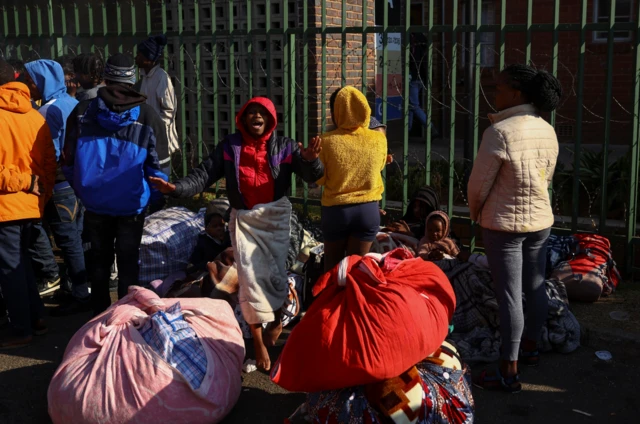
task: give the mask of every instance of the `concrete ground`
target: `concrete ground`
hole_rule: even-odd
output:
[[[588,345],[569,355],[555,354],[543,355],[541,367],[524,369],[522,375],[524,390],[519,394],[492,393],[474,389],[476,408],[476,422],[481,423],[622,423],[636,422],[640,413],[640,397],[637,393],[640,376],[640,344],[632,333],[626,332],[611,340],[601,336],[619,326],[613,321],[607,322],[607,303],[615,310],[623,309],[631,313],[632,319],[637,319],[636,296],[631,303],[620,300],[581,306],[574,309],[580,321],[590,327]],[[89,313],[68,318],[48,318],[50,329],[49,335],[37,338],[33,344],[26,348],[0,353],[0,424],[50,423],[47,413],[47,390],[50,379],[62,358],[66,344],[75,332],[89,317]],[[281,423],[304,399],[304,394],[288,393],[271,383],[267,375],[260,372],[243,375],[243,391],[236,407],[224,423]],[[604,362],[596,358],[595,351],[607,349],[613,354],[613,361]],[[484,364],[471,366],[474,373],[482,371]],[[282,346],[272,349],[272,357],[277,356]],[[588,316],[587,311],[598,311]]]

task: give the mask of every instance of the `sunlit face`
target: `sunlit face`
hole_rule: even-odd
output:
[[[257,104],[251,104],[246,109],[243,116],[243,122],[245,127],[249,134],[256,138],[260,137],[264,134],[269,123],[270,115],[268,111],[264,106]]]
[[[427,230],[426,228],[427,235],[430,241],[433,242],[441,240],[445,237],[445,229],[446,225],[442,218],[437,216],[430,219],[427,224]]]

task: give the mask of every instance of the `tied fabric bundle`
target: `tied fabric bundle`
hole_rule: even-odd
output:
[[[379,255],[355,256],[347,258],[318,281],[313,291],[317,298],[289,337],[282,353],[274,367],[271,376],[272,381],[289,391],[317,392],[373,383],[399,376],[438,349],[448,333],[448,327],[455,309],[455,294],[445,274],[435,264],[412,258],[409,252],[403,249],[397,249],[384,256]]]
[[[239,398],[241,387],[241,372],[244,356],[244,342],[232,309],[226,301],[201,298],[161,299],[149,290],[134,286],[129,289],[129,294],[80,329],[69,342],[61,364],[52,378],[48,391],[49,415],[54,423],[193,423],[217,423],[227,415]],[[173,325],[160,322],[150,323],[153,317],[167,318]],[[162,325],[161,331],[149,332],[150,326]]]

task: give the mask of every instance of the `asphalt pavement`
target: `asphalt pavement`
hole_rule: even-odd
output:
[[[593,347],[582,347],[573,353],[565,355],[555,353],[543,355],[540,367],[523,369],[524,390],[518,394],[487,392],[474,388],[477,423],[573,423],[636,423],[640,414],[640,397],[637,392],[640,379],[640,351],[636,346],[607,346],[607,342],[597,342]],[[50,379],[61,360],[68,341],[89,317],[89,313],[67,318],[49,318],[50,333],[45,336],[38,337],[30,347],[0,353],[0,424],[50,423],[47,412],[47,390]],[[270,382],[266,374],[259,372],[243,375],[243,390],[237,405],[224,423],[281,423],[304,401],[304,394],[287,392]],[[613,355],[613,361],[604,362],[596,358],[595,350],[608,349]],[[276,357],[282,347],[282,343],[271,350],[272,356]],[[473,373],[481,371],[486,365],[472,365]]]

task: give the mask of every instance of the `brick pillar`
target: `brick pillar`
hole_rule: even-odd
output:
[[[342,49],[342,34],[329,34],[326,38],[326,92],[322,94],[322,36],[319,34],[310,38],[309,45],[309,109],[309,134],[319,134],[322,130],[321,116],[323,106],[327,111],[327,128],[331,127],[330,123],[329,100],[331,94],[342,85],[341,75],[342,63],[341,55]],[[362,34],[346,34],[346,84],[355,86],[360,89],[362,85],[363,72],[362,67]],[[343,0],[347,2],[346,11],[346,27],[362,26],[363,12],[363,2],[367,8],[367,21],[369,26],[374,26],[374,2],[363,0]],[[367,95],[373,110],[375,94],[375,41],[374,34],[369,34],[366,41],[367,51]],[[327,27],[340,27],[342,23],[342,1],[326,1],[326,19]],[[310,4],[308,10],[309,14],[308,18],[309,26],[321,27],[322,23],[321,14],[321,2],[317,0]],[[303,6],[299,4],[300,14]]]

